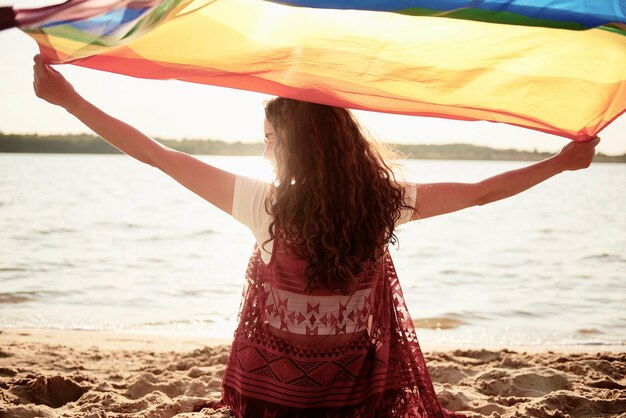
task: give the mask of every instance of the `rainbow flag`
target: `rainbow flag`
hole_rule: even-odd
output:
[[[296,0],[276,2],[261,0],[70,0],[60,5],[28,10],[0,9],[0,28],[17,26],[34,38],[46,59],[54,63],[68,63],[142,78],[171,79],[229,87],[364,110],[467,120],[484,120],[511,124],[579,140],[591,138],[626,110],[626,8],[622,0],[488,0]]]

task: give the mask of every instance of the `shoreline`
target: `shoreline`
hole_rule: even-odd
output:
[[[180,352],[222,345],[230,345],[231,339],[223,339],[189,336],[176,336],[155,334],[151,333],[102,331],[98,330],[73,330],[14,328],[0,328],[0,348],[12,343],[27,343],[61,345],[67,345],[77,349],[88,349],[94,346],[101,350],[111,351],[120,350],[149,350],[157,352]]]
[[[218,401],[221,396],[221,381],[230,350],[230,341],[199,337],[182,337],[120,332],[0,328],[0,416],[16,418],[53,417],[100,417],[191,418],[204,417],[223,418],[232,416],[227,408],[215,410],[206,408],[199,412],[192,412],[195,405],[208,401]],[[446,409],[463,412],[469,418],[566,417],[570,418],[613,417],[626,418],[626,347],[616,346],[609,350],[604,346],[535,347],[452,347],[423,345],[423,350],[438,398]]]
[[[68,345],[78,349],[86,349],[95,346],[102,350],[149,350],[159,352],[179,352],[231,344],[232,339],[197,336],[172,335],[144,332],[103,331],[97,330],[67,330],[36,328],[0,328],[0,347],[13,343],[29,343],[61,345]],[[578,353],[596,354],[605,352],[610,353],[626,353],[626,345],[518,345],[493,345],[429,343],[426,339],[418,339],[423,352],[445,352],[461,349],[497,351],[506,350],[513,352],[534,354],[550,352],[571,354]]]

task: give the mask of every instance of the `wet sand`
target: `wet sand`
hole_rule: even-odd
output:
[[[207,400],[219,400],[221,379],[229,351],[228,341],[146,335],[83,331],[26,330],[5,329],[0,332],[0,417],[229,417],[228,409],[215,410],[207,408],[199,412],[192,412],[194,406]],[[527,417],[556,418],[626,417],[626,347],[554,347],[478,348],[431,347],[422,343],[428,366],[441,401],[448,409],[465,412],[468,417],[515,418]]]

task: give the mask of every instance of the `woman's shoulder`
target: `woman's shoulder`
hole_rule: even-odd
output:
[[[395,227],[399,226],[403,224],[411,221],[413,216],[416,205],[417,197],[417,184],[410,182],[398,182],[396,183],[404,189],[403,204],[404,205],[401,210],[400,218],[396,222]]]
[[[268,216],[265,206],[265,202],[271,183],[260,179],[237,175],[235,181],[233,197],[232,216],[255,232],[262,228],[267,224]]]
[[[251,177],[243,175],[237,174],[235,177],[235,186],[239,188],[244,191],[249,190],[255,190],[259,189],[266,190],[271,186],[271,182],[263,179]]]

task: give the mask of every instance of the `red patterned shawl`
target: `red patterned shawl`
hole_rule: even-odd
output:
[[[461,418],[465,416],[447,411],[438,403],[390,255],[387,250],[378,269],[367,275],[355,292],[346,296],[326,291],[304,292],[304,274],[305,262],[286,251],[283,240],[276,236],[270,263],[264,264],[257,246],[249,262],[239,321],[223,380],[222,404],[228,406],[240,417],[422,417]]]

